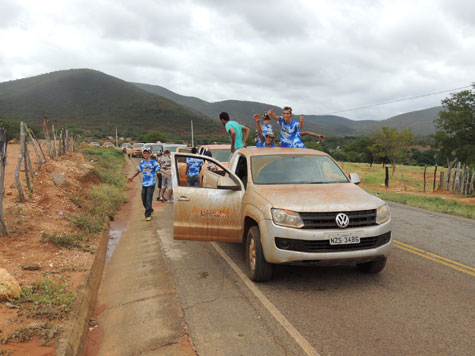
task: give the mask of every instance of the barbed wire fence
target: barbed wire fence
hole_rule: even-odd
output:
[[[24,122],[20,122],[19,153],[14,173],[14,178],[18,193],[19,201],[24,204],[27,200],[22,185],[21,172],[23,166],[24,178],[24,183],[31,197],[33,193],[33,183],[37,174],[48,160],[55,160],[68,153],[76,151],[80,141],[79,136],[74,136],[66,129],[55,130],[54,125],[52,125],[53,141],[52,145],[47,117],[45,117],[43,123],[43,133],[45,138],[44,143],[47,150],[47,155],[44,151],[40,142],[36,137],[33,131]],[[8,131],[4,128],[0,128],[0,237],[9,236],[8,230],[5,223],[3,207],[5,191],[5,174],[7,161]],[[29,143],[34,150],[37,161],[37,167],[33,166],[30,154]],[[59,142],[57,142],[56,130],[59,134]]]

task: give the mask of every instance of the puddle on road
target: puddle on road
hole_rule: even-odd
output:
[[[108,263],[112,256],[114,251],[119,243],[123,233],[126,231],[132,214],[132,200],[136,192],[137,188],[133,187],[126,192],[127,198],[127,203],[122,206],[119,211],[116,215],[113,221],[110,222],[109,239],[105,262]]]

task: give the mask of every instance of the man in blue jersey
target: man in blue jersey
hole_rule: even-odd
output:
[[[197,158],[191,157],[187,157],[186,160],[186,164],[187,186],[198,187],[199,187],[200,183],[200,171],[203,164],[203,160]],[[197,150],[194,146],[191,151],[192,154],[197,154]]]
[[[143,205],[145,209],[145,220],[150,222],[151,218],[151,214],[153,213],[152,203],[153,199],[153,194],[155,189],[156,181],[156,175],[157,171],[160,171],[161,167],[156,161],[151,159],[151,155],[149,150],[145,149],[143,152],[144,159],[140,162],[136,173],[128,179],[129,184],[139,173],[143,173],[142,184],[142,199]]]
[[[250,129],[242,125],[235,121],[231,121],[227,112],[221,112],[219,117],[222,123],[231,139],[231,153],[234,153],[238,149],[244,146],[250,132]],[[242,135],[244,131],[244,136]]]
[[[326,138],[322,135],[316,134],[312,132],[308,131],[301,133],[300,129],[301,125],[303,127],[304,116],[302,114],[300,117],[300,123],[292,119],[292,107],[284,107],[282,116],[277,116],[273,111],[273,109],[268,110],[267,112],[270,117],[278,121],[281,128],[281,147],[302,148],[306,148],[302,141],[301,137],[303,134],[321,137],[321,139]]]
[[[272,127],[269,123],[270,119],[268,115],[264,115],[267,116],[267,125],[265,120],[262,121],[264,121],[264,125],[260,126],[260,116],[257,112],[254,116],[256,120],[256,124],[258,136],[258,140],[256,143],[256,147],[276,147],[274,140],[275,136]]]

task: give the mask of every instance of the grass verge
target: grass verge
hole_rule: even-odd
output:
[[[460,216],[468,218],[475,219],[475,206],[472,204],[465,204],[455,201],[445,199],[438,197],[428,197],[402,193],[389,192],[363,187],[365,190],[374,195],[378,195],[383,200],[391,201],[438,212]]]
[[[82,151],[94,166],[94,172],[99,179],[101,183],[90,188],[84,201],[76,201],[77,205],[81,207],[80,211],[70,218],[72,224],[87,233],[96,233],[102,230],[106,218],[112,219],[120,207],[122,203],[127,202],[123,192],[126,188],[126,179],[124,173],[125,161],[124,154],[120,151],[113,149],[93,148],[89,148]]]

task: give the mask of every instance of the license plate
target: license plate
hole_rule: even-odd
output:
[[[339,233],[337,234],[332,234],[329,239],[330,245],[341,245],[352,244],[356,244],[360,243],[360,238],[358,235],[350,233]]]

